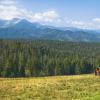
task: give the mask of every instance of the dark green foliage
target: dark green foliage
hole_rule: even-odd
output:
[[[89,43],[65,42],[57,41],[35,40],[31,41],[27,40],[0,40],[0,76],[3,77],[24,77],[37,76],[41,76],[60,75],[74,75],[81,74],[92,73],[96,67],[100,66],[100,43]]]

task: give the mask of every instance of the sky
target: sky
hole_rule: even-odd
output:
[[[37,22],[43,24],[44,24],[61,27],[76,27],[80,28],[95,29],[100,29],[100,0],[0,0],[0,19],[6,20],[10,20],[14,18],[25,19],[26,19],[32,22]]]

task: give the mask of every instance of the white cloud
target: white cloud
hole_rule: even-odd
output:
[[[59,16],[56,11],[52,10],[47,11],[40,13],[42,12],[36,13],[31,12],[33,11],[28,11],[25,9],[19,7],[15,4],[17,3],[16,0],[0,0],[0,19],[3,19],[10,20],[14,18],[25,18],[31,21],[35,22],[48,23],[52,23],[56,21],[60,20],[59,17]]]
[[[89,21],[91,22],[84,22],[79,20],[75,20],[67,19],[66,21],[66,18],[61,16],[54,10],[49,10],[44,12],[40,12],[34,13],[33,11],[29,11],[26,9],[24,9],[20,7],[18,7],[17,0],[0,0],[0,19],[3,19],[10,20],[14,18],[27,19],[32,22],[39,22],[39,23],[52,25],[59,26],[69,26],[81,28],[87,28],[96,29],[100,29],[100,18],[94,18]]]
[[[59,19],[59,15],[53,10],[49,11],[46,12],[33,14],[30,16],[31,20],[39,22],[47,22],[51,23],[54,22],[54,21]]]
[[[9,20],[19,16],[20,14],[19,8],[16,7],[16,1],[14,0],[0,0],[0,19],[4,19]]]
[[[93,21],[99,23],[100,23],[100,18],[94,18]]]
[[[85,23],[80,21],[74,20],[76,21],[71,21],[71,24],[78,26],[84,26],[85,24]]]
[[[19,17],[21,13],[20,12],[18,8],[14,6],[13,5],[9,6],[0,5],[0,19],[4,19],[8,20]]]
[[[100,29],[100,24],[94,23],[93,24],[92,20],[89,22],[84,22],[76,20],[67,20],[66,23],[67,25],[79,28],[88,29]]]
[[[0,0],[0,4],[4,5],[8,5],[15,4],[17,2],[14,0]]]
[[[69,24],[71,26],[81,28],[86,28],[87,27],[86,23],[81,21],[75,20],[68,20],[67,19],[66,24]]]

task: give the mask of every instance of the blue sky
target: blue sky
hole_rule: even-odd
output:
[[[100,0],[0,0],[0,18],[3,19],[9,20],[17,17],[23,19],[23,18],[28,20],[32,22],[39,22],[39,23],[51,25],[65,27],[65,26],[67,27],[69,26],[82,28],[99,29],[100,29]]]
[[[18,0],[20,5],[28,9],[33,11],[34,12],[42,12],[52,9],[56,11],[63,17],[65,17],[65,16],[69,18],[75,19],[79,19],[79,20],[83,19],[84,20],[88,20],[93,17],[100,17],[100,12],[99,14],[100,8],[100,0]]]

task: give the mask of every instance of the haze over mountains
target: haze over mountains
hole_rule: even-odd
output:
[[[27,20],[24,19],[20,20],[16,18],[15,19],[8,21],[10,20],[0,20],[0,38],[3,39],[38,39],[55,40],[68,41],[72,41],[77,42],[75,41],[91,42],[100,42],[100,35],[99,31],[95,31],[89,30],[81,29],[70,27],[55,27],[46,25],[42,25],[38,23],[32,23]]]

